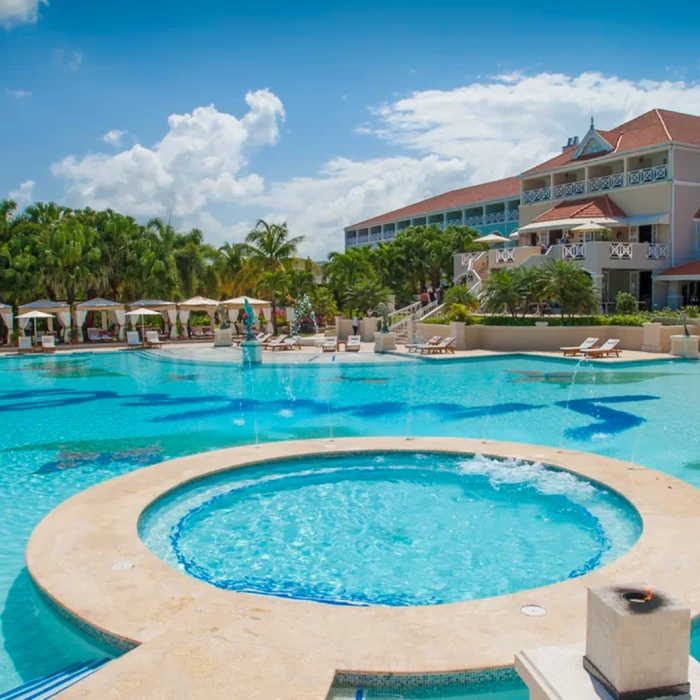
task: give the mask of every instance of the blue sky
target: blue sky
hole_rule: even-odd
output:
[[[568,134],[585,133],[591,107],[603,129],[655,106],[700,113],[700,3],[665,3],[663,12],[631,2],[607,3],[421,2],[376,0],[347,2],[131,0],[0,0],[0,154],[0,196],[13,192],[22,205],[31,198],[52,199],[73,205],[111,206],[143,218],[172,213],[179,226],[199,226],[213,242],[240,238],[259,216],[288,220],[296,233],[308,236],[307,251],[317,257],[342,246],[342,226],[448,189],[512,174],[555,152]]]

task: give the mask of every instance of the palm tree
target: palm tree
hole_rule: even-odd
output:
[[[272,310],[272,318],[273,330],[276,335],[277,331],[277,310],[279,303],[285,299],[287,295],[289,280],[287,273],[278,269],[263,272],[258,281],[258,287],[261,297],[271,302]]]
[[[391,298],[392,294],[390,289],[382,285],[380,281],[371,277],[366,277],[355,284],[349,291],[346,298],[347,307],[350,309],[359,309],[365,312],[373,311],[381,303],[387,303]]]
[[[594,313],[600,309],[600,301],[597,289],[590,275],[576,261],[549,260],[541,267],[541,292],[543,297],[556,299],[562,314],[572,315],[578,313]]]
[[[496,314],[501,313],[505,308],[512,317],[516,318],[519,312],[523,315],[527,313],[530,304],[536,299],[540,292],[539,283],[539,273],[536,269],[519,267],[511,269],[497,270],[490,275],[484,286],[481,301],[487,313]]]

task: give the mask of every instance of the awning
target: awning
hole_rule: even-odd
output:
[[[608,227],[616,227],[627,225],[626,221],[599,217],[587,219],[576,218],[553,220],[529,224],[518,229],[519,233],[531,232],[554,229],[569,229],[584,223],[593,223]]]
[[[657,224],[670,224],[670,214],[666,213],[659,213],[657,214],[653,214],[641,216],[627,217],[625,224],[626,223],[631,226],[635,226]]]

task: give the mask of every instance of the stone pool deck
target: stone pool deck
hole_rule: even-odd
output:
[[[240,700],[325,700],[336,671],[387,673],[433,673],[511,666],[517,650],[575,643],[584,639],[586,587],[614,583],[648,583],[665,588],[690,604],[693,615],[700,614],[700,553],[692,546],[700,526],[700,490],[665,474],[614,459],[540,446],[451,438],[351,438],[280,443],[234,448],[186,457],[132,472],[80,493],[55,509],[36,527],[26,551],[30,575],[45,595],[92,631],[137,647],[62,694],[61,698],[130,698],[151,699],[223,697]],[[342,607],[220,590],[175,570],[149,552],[138,536],[137,525],[142,511],[159,496],[190,480],[257,462],[331,451],[342,453],[371,450],[460,452],[529,460],[559,466],[612,487],[635,505],[645,523],[641,538],[629,552],[611,564],[582,577],[541,588],[494,598],[439,606],[411,607]],[[547,612],[540,618],[521,614],[522,605],[541,605]],[[134,566],[113,568],[124,561]]]

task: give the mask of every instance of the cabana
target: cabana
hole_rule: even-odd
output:
[[[204,311],[209,315],[212,321],[212,329],[214,326],[215,314],[221,302],[200,296],[196,296],[183,302],[178,302],[178,312],[180,321],[185,329],[187,329],[187,325],[190,317],[190,313],[194,311]]]
[[[10,342],[14,324],[13,315],[13,310],[12,306],[0,303],[0,316],[6,328],[7,333],[7,337],[6,342]]]
[[[70,306],[66,303],[45,299],[41,299],[18,307],[18,314],[25,314],[32,311],[39,311],[52,316],[46,320],[50,332],[54,332],[53,321],[54,315],[62,331],[64,342],[70,342],[71,318],[71,313]],[[20,324],[20,331],[23,336],[25,328],[29,325],[30,319],[26,318],[24,323]]]
[[[233,325],[237,317],[239,310],[244,308],[246,299],[257,315],[262,310],[266,323],[266,332],[272,332],[271,316],[272,308],[271,301],[257,299],[249,297],[242,296],[222,301],[220,305],[227,310],[229,319]]]
[[[155,299],[142,299],[129,304],[130,311],[140,308],[146,308],[160,312],[163,318],[167,320],[170,338],[177,339],[177,307],[175,303],[167,301]]]
[[[119,327],[118,336],[119,340],[124,340],[126,320],[125,315],[125,306],[124,304],[101,298],[96,298],[84,302],[78,303],[74,306],[75,318],[75,323],[77,330],[78,342],[83,342],[83,335],[82,331],[88,312],[97,312],[101,313],[102,328],[106,328],[108,319]]]

